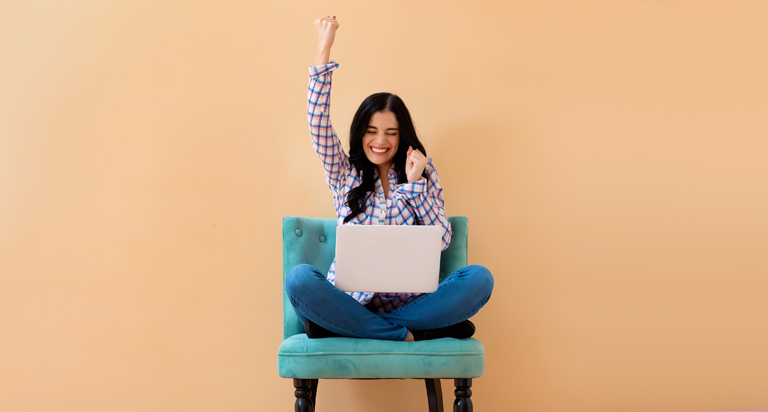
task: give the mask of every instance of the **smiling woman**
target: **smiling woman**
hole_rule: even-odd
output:
[[[373,113],[363,139],[363,147],[365,154],[369,161],[378,167],[380,176],[386,174],[391,167],[395,154],[398,150],[399,142],[399,123],[394,113],[378,111]],[[385,197],[388,197],[389,189],[388,181],[384,180],[382,182]]]
[[[369,160],[378,166],[380,171],[388,171],[399,145],[399,123],[395,114],[389,111],[385,112],[379,111],[372,114],[363,141],[363,145],[365,153]]]
[[[345,153],[329,119],[332,72],[340,65],[330,61],[330,51],[339,25],[335,18],[325,17],[317,20],[318,46],[315,65],[309,68],[308,117],[312,143],[324,166],[326,181],[333,194],[338,224],[409,225],[420,224],[438,226],[442,232],[442,250],[447,249],[451,239],[451,227],[445,212],[442,188],[435,168],[418,138],[408,109],[399,97],[390,93],[376,93],[366,98],[358,109],[351,124],[349,157]],[[287,274],[285,284],[288,297],[310,338],[337,336],[404,341],[424,340],[448,337],[467,338],[474,334],[474,325],[468,320],[489,300],[493,287],[493,278],[485,267],[476,265],[463,268],[446,277],[435,292],[426,294],[406,293],[343,292],[335,287],[335,261],[326,276],[310,265],[297,265]],[[387,244],[378,245],[386,259]]]
[[[376,191],[376,179],[380,181],[385,199],[389,197],[390,179],[381,179],[380,176],[388,176],[393,169],[396,184],[418,182],[422,177],[427,178],[426,169],[427,164],[426,151],[418,138],[409,112],[403,101],[396,95],[389,93],[377,93],[366,98],[357,111],[353,119],[350,130],[350,151],[349,158],[355,168],[361,171],[362,181],[360,185],[351,189],[344,204],[350,209],[343,223],[348,223],[361,213],[364,207],[367,193]]]

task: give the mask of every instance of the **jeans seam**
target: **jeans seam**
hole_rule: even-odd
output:
[[[483,303],[478,306],[474,306],[465,312],[460,316],[455,316],[454,319],[462,319],[459,321],[455,321],[451,320],[442,324],[436,324],[441,326],[436,326],[429,329],[435,329],[445,327],[467,320],[478,312],[487,303],[490,298],[491,294],[488,294]],[[422,297],[426,297],[430,294],[425,294],[406,305],[402,306],[395,310],[388,313],[394,316],[407,308],[409,310],[419,310],[420,304],[418,306],[416,302],[423,301]],[[454,277],[450,277],[440,284],[444,285],[455,282],[459,279],[458,275]],[[453,273],[457,273],[465,268],[455,272]],[[413,330],[419,330],[418,328]]]
[[[431,294],[423,294],[409,303],[400,307],[389,313],[392,315],[397,315],[398,312],[404,310],[407,306],[408,308],[415,307],[419,307],[415,304],[418,302],[429,296]],[[458,276],[450,278],[450,275],[448,279],[440,284],[444,285],[448,285],[447,284],[455,282]]]
[[[323,318],[318,313],[314,312],[311,308],[297,300],[291,296],[289,296],[294,307],[300,307],[302,312],[307,312],[313,314],[317,318]],[[324,319],[324,321],[331,325],[339,330],[344,331],[346,334],[352,332],[345,328],[328,321]],[[355,332],[351,334],[356,335]]]
[[[327,323],[340,330],[353,335],[352,337],[366,339],[357,333],[353,332],[348,329],[337,324],[333,323],[329,321],[312,310],[306,305],[302,303],[296,299],[289,293],[287,293],[290,300],[292,304],[296,307],[301,306],[302,312],[306,311],[312,314],[317,318],[323,319]],[[406,329],[401,335],[400,341],[404,340],[407,336],[407,327],[402,329]],[[389,323],[395,326],[400,326],[387,321],[386,319],[380,318],[381,320]]]

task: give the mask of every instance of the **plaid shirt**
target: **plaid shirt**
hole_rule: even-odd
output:
[[[387,177],[389,184],[389,196],[385,197],[381,180],[377,179],[374,193],[368,196],[364,211],[346,224],[392,225],[403,225],[414,224],[417,217],[426,225],[438,225],[444,228],[442,239],[442,250],[447,249],[451,236],[451,228],[444,209],[444,199],[436,170],[430,158],[425,169],[428,177],[416,182],[399,184],[395,170],[390,168]],[[313,147],[318,154],[325,170],[325,180],[332,191],[338,224],[341,225],[350,211],[345,203],[348,192],[355,187],[362,183],[362,179],[343,150],[340,142],[332,126],[329,118],[332,71],[339,66],[335,61],[325,65],[309,67],[308,108],[308,118]],[[349,292],[347,293],[362,304],[372,303],[379,312],[389,312],[414,299],[418,294],[381,293]],[[334,284],[335,276],[335,259],[326,278]]]

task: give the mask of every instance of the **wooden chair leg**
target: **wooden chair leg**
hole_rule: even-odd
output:
[[[296,399],[295,406],[295,412],[314,412],[313,409],[314,409],[311,402],[311,388],[310,390],[311,381],[308,379],[301,379],[295,378],[293,379],[295,390],[295,395]]]
[[[454,403],[454,412],[473,412],[473,406],[470,398],[472,393],[471,391],[472,379],[455,379],[455,393],[456,399]]]
[[[425,379],[426,386],[428,399],[429,412],[443,412],[443,404],[441,384],[440,379]]]
[[[316,404],[316,399],[318,384],[318,379],[311,379],[310,382],[310,386],[311,394],[310,399],[312,406],[312,410],[314,411]]]

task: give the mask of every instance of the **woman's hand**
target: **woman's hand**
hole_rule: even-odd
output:
[[[328,64],[330,60],[330,51],[335,39],[336,30],[338,29],[339,25],[335,17],[326,16],[316,20],[315,25],[318,37],[317,52],[315,61],[315,65],[321,65]]]
[[[409,146],[406,160],[405,169],[409,184],[419,181],[422,177],[422,174],[428,162],[426,156],[418,150],[415,150]]]

